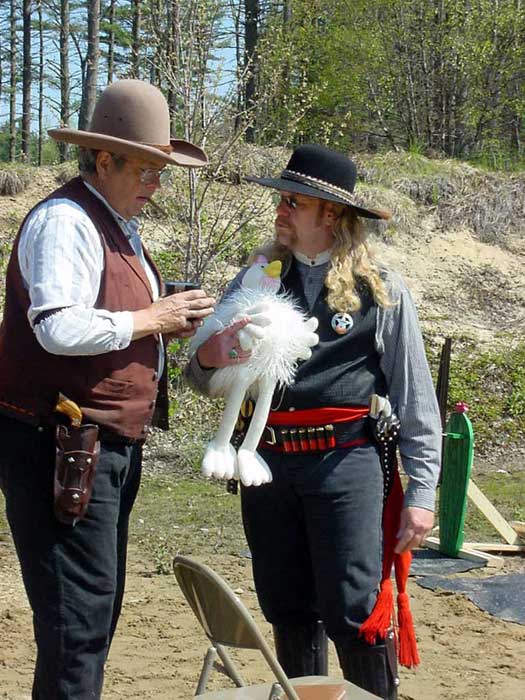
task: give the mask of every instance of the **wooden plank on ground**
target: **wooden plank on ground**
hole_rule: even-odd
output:
[[[465,549],[471,549],[483,552],[499,552],[506,553],[525,552],[525,544],[506,544],[494,542],[486,543],[474,542],[470,542],[463,545]]]
[[[457,557],[471,561],[480,562],[486,562],[487,567],[498,568],[502,566],[504,561],[502,557],[483,552],[478,551],[471,549],[466,549],[464,547],[457,552]],[[424,545],[429,548],[435,550],[440,551],[440,542],[439,538],[433,537],[427,537],[424,542]]]
[[[517,533],[509,524],[490,501],[470,478],[468,486],[468,496],[476,506],[480,510],[508,544],[513,545],[519,543],[519,537]]]
[[[509,521],[511,526],[520,537],[521,538],[525,538],[525,522],[519,521]]]

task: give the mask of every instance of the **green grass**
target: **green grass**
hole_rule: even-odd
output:
[[[174,476],[144,476],[130,522],[130,543],[137,546],[147,561],[151,562],[157,574],[171,573],[171,563],[176,553],[203,556],[220,553],[237,555],[247,547],[242,526],[240,511],[240,497],[227,493],[225,483],[205,480],[199,476],[179,479]],[[5,515],[5,499],[0,495],[0,541],[10,538],[9,529]]]
[[[177,552],[202,556],[207,554],[220,553],[236,555],[247,547],[243,533],[240,512],[240,498],[226,493],[224,483],[203,481],[200,477],[178,480],[172,477],[145,477],[132,518],[131,531],[131,541],[138,545],[146,557],[153,561],[157,573],[170,573],[172,558]],[[525,470],[511,474],[491,473],[475,477],[476,484],[499,511],[508,520],[525,520]],[[469,501],[465,527],[465,541],[482,542],[498,542],[503,540],[485,517]]]
[[[242,526],[240,511],[240,497],[227,494],[224,482],[206,481],[198,475],[179,478],[173,475],[144,476],[136,504],[132,514],[130,528],[130,542],[138,547],[145,559],[153,564],[155,572],[159,574],[171,573],[171,562],[176,553],[200,556],[219,554],[237,555],[247,548]],[[511,474],[491,473],[475,477],[476,484],[499,511],[508,520],[525,520],[525,470]],[[501,538],[483,515],[469,501],[465,527],[465,541],[476,542],[502,542]],[[5,518],[4,499],[0,497],[0,540],[9,529]]]
[[[499,473],[493,473],[481,475],[474,478],[476,484],[497,509],[503,517],[509,521],[516,520],[525,520],[525,469],[511,474]],[[465,541],[476,542],[482,542],[503,541],[501,537],[485,517],[470,501],[467,508],[467,514],[465,526]]]
[[[204,555],[213,553],[236,554],[247,547],[242,528],[240,512],[240,498],[226,492],[225,483],[205,481],[199,477],[181,479],[165,476],[150,476],[144,478],[131,521],[131,539],[153,563],[157,573],[171,573],[171,562],[176,553]]]
[[[453,349],[450,370],[449,400],[448,405],[449,411],[453,410],[455,403],[461,401],[469,405],[469,416],[474,427],[476,451],[479,454],[484,454],[495,445],[499,447],[520,441],[525,431],[525,343],[496,347],[482,352],[469,340],[455,342]],[[435,351],[428,353],[432,364],[437,367],[438,359]]]
[[[374,181],[388,187],[404,179],[416,181],[429,179],[433,180],[461,178],[470,167],[462,161],[451,159],[436,159],[428,158],[417,152],[391,152],[368,155],[364,166],[374,174]]]
[[[525,158],[521,155],[500,149],[496,146],[495,148],[489,148],[481,153],[472,156],[469,160],[475,167],[485,169],[494,172],[502,172],[523,174],[525,167]]]

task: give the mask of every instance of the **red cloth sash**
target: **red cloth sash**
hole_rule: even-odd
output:
[[[368,407],[356,406],[358,407],[327,407],[311,409],[303,409],[292,411],[270,411],[267,424],[273,426],[284,426],[288,425],[299,426],[319,426],[336,423],[356,421],[368,415],[369,411]]]

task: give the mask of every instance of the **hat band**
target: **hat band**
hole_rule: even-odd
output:
[[[353,204],[353,198],[351,193],[347,190],[321,179],[315,178],[292,170],[284,169],[281,174],[282,178],[298,182],[310,186],[314,188],[345,199],[349,204]]]

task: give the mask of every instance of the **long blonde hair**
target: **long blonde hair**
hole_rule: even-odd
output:
[[[328,290],[327,303],[333,309],[341,312],[348,311],[356,311],[362,306],[358,291],[364,286],[369,290],[376,304],[384,308],[392,305],[386,286],[376,262],[367,243],[364,228],[356,212],[353,208],[343,205],[334,205],[333,210],[336,217],[333,229],[334,243],[331,259],[331,265],[325,283]]]
[[[379,306],[386,308],[392,305],[384,280],[367,243],[364,228],[355,210],[347,205],[331,204],[335,217],[335,222],[333,227],[334,241],[331,258],[331,265],[326,278],[325,284],[328,290],[327,301],[330,308],[339,312],[358,311],[361,306],[359,291],[366,287],[371,293],[375,303]],[[263,255],[269,260],[288,260],[292,253],[275,239],[257,248],[250,256],[248,264],[252,263],[258,255]],[[322,206],[326,206],[326,201],[322,199]]]

